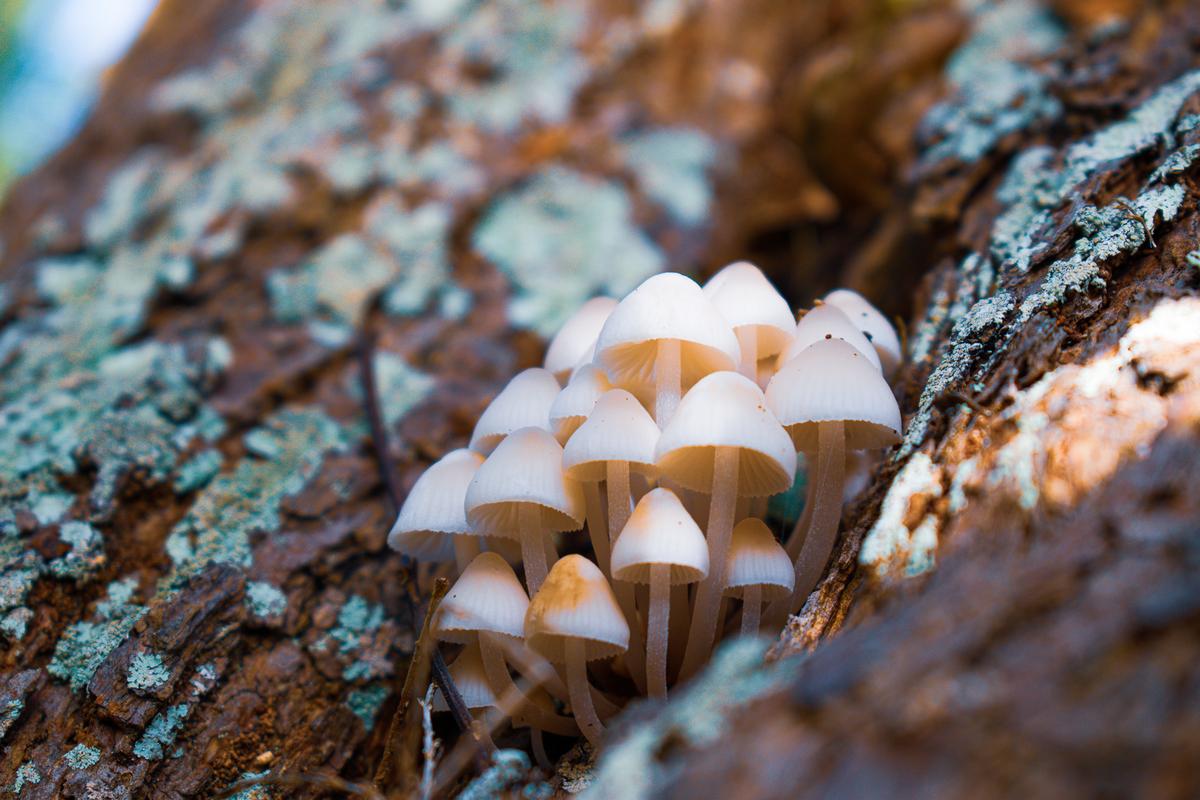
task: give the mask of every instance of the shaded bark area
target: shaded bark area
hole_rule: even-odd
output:
[[[0,216],[0,397],[10,438],[0,438],[3,651],[0,655],[0,784],[29,797],[205,797],[253,773],[331,770],[353,779],[371,774],[420,617],[418,582],[383,545],[391,514],[366,435],[354,348],[363,329],[377,339],[394,468],[407,488],[428,462],[465,443],[477,414],[510,375],[541,360],[541,330],[580,296],[617,288],[630,263],[704,274],[737,257],[757,258],[799,306],[843,280],[907,317],[912,360],[898,380],[910,438],[848,509],[830,573],[775,649],[792,670],[722,717],[717,742],[674,730],[636,741],[648,711],[633,712],[595,787],[605,795],[631,747],[651,750],[640,792],[681,796],[1194,795],[1200,732],[1196,499],[1188,492],[1200,429],[1196,300],[1194,149],[1199,15],[1185,3],[986,3],[969,13],[950,4],[864,2],[657,4],[676,12],[652,17],[637,4],[476,2],[438,20],[383,3],[178,3],[161,7],[78,139],[10,195]],[[561,247],[533,275],[507,246],[525,228]],[[566,246],[602,218],[596,261]],[[506,53],[541,54],[531,67]]]

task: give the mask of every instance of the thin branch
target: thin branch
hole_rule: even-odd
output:
[[[352,796],[366,798],[370,800],[386,800],[385,796],[373,786],[351,782],[331,774],[322,773],[304,774],[286,773],[275,775],[267,775],[241,780],[212,796],[214,800],[224,800],[249,789],[264,786],[276,786],[286,788],[310,787],[325,790],[339,791]]]

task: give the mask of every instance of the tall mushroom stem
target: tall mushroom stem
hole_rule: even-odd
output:
[[[669,636],[670,594],[670,566],[665,564],[653,564],[650,569],[649,594],[650,592],[647,631],[646,671],[649,696],[657,698],[665,698],[667,694],[666,666]]]
[[[794,563],[799,555],[808,529],[811,523],[816,491],[816,480],[810,469],[806,476],[805,501],[801,515],[797,521],[786,543],[785,550]],[[813,464],[814,460],[808,460],[808,464]]]
[[[602,501],[599,482],[588,481],[583,483],[588,531],[595,555],[597,564],[606,575],[610,574],[611,544]]]
[[[496,646],[502,646],[508,662],[536,686],[540,685],[553,697],[563,702],[569,702],[569,695],[567,687],[560,677],[555,667],[516,640],[509,641],[499,640]],[[620,713],[623,709],[611,701],[597,687],[591,687],[593,703],[600,717],[608,719]]]
[[[454,535],[454,549],[457,569],[460,574],[481,551],[481,542],[480,537],[472,535]]]
[[[508,692],[519,692],[509,672],[500,646],[496,640],[496,634],[484,631],[479,634],[480,649],[486,676],[493,692],[499,697]],[[576,735],[577,726],[568,718],[548,713],[537,707],[523,692],[524,701],[518,709],[513,712],[514,719],[535,728],[566,736]]]
[[[631,677],[640,694],[646,692],[645,663],[645,642],[636,609],[636,604],[632,585],[621,581],[614,581],[614,593],[630,629],[629,647],[625,654],[625,661]],[[630,517],[630,486],[628,461],[608,461],[606,465],[606,482],[608,517],[608,533],[610,548],[614,543]],[[607,575],[610,571],[601,565]]]
[[[532,597],[540,588],[548,573],[545,545],[539,532],[537,516],[539,512],[533,503],[521,503],[518,512],[519,535],[522,553],[522,558],[529,595]]]
[[[537,728],[531,728],[531,743],[536,761],[539,767],[548,772],[552,772],[554,767],[545,750],[542,730]]]
[[[751,585],[744,588],[740,635],[744,636],[756,635],[760,625],[761,603],[761,587],[757,585]]]
[[[757,374],[758,358],[758,331],[754,325],[740,327],[735,331],[740,347],[740,357],[739,370],[741,374],[758,384]]]
[[[680,670],[680,678],[685,679],[695,674],[711,653],[718,619],[718,613],[726,577],[726,564],[732,533],[737,496],[739,451],[736,447],[717,447],[714,460],[712,495],[707,536],[709,552],[709,573],[698,587],[683,663]]]
[[[655,366],[655,421],[660,429],[665,428],[679,403],[681,392],[681,342],[676,339],[660,339],[657,343]]]
[[[681,583],[672,586],[670,590],[670,609],[668,647],[668,674],[673,676],[678,675],[687,641],[687,637],[690,621],[690,602],[689,585]]]
[[[564,644],[566,663],[565,668],[572,711],[583,734],[594,747],[599,749],[604,731],[604,727],[597,715],[593,705],[586,670],[585,643],[579,639],[569,639]]]
[[[845,472],[845,441],[844,422],[840,421],[818,422],[818,449],[811,523],[795,564],[795,585],[791,596],[772,604],[767,615],[773,626],[784,624],[787,614],[797,613],[820,579],[836,540],[842,509]]]

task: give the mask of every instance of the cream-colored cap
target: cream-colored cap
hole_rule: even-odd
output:
[[[495,707],[498,703],[487,679],[478,642],[473,641],[468,643],[448,668],[453,684],[462,698],[466,707],[471,710]],[[449,710],[449,705],[440,690],[434,695],[433,711],[444,712]]]
[[[761,389],[752,381],[736,372],[717,372],[699,381],[684,397],[667,427],[661,434],[656,451],[659,471],[688,490],[711,493],[716,447],[735,447],[740,449],[737,493],[741,496],[765,496],[784,491],[791,486],[796,467],[796,454],[786,431],[768,408]]]
[[[642,386],[653,383],[658,340],[676,340],[680,342],[681,385],[686,388],[708,373],[735,368],[740,356],[739,344],[729,324],[716,309],[693,280],[677,273],[661,273],[648,279],[618,304],[604,325],[597,340],[596,359],[605,369],[611,382],[617,386]]]
[[[704,285],[703,290],[718,311],[730,324],[736,333],[744,329],[754,330],[757,334],[759,359],[780,352],[792,338],[795,327],[795,321],[789,305],[757,266],[745,261],[739,261],[725,267],[717,273]]]
[[[428,468],[418,479],[409,493],[388,536],[388,544],[393,549],[422,561],[449,561],[454,559],[453,535],[474,535],[467,521],[464,504],[467,488],[484,457],[467,449],[459,449],[448,453]]]
[[[776,367],[781,368],[805,349],[819,341],[834,339],[843,340],[861,352],[876,368],[880,369],[879,357],[871,343],[845,313],[835,306],[828,304],[821,304],[808,311],[797,323],[792,339],[779,355]]]
[[[652,566],[670,566],[669,579],[671,584],[695,583],[707,576],[709,567],[708,547],[704,534],[685,509],[676,495],[668,489],[656,488],[648,493],[639,501],[613,547],[611,568],[614,579],[634,583],[649,583]]]
[[[789,596],[794,588],[795,573],[793,564],[784,548],[779,544],[770,530],[762,520],[755,518],[745,518],[734,527],[727,561],[725,594],[740,598],[745,587],[756,586],[761,587],[763,600],[768,601]]]
[[[595,297],[585,302],[564,324],[550,342],[545,356],[544,367],[560,380],[564,380],[575,366],[594,348],[599,333],[618,301],[609,297]]]
[[[611,388],[606,375],[600,368],[592,364],[586,364],[575,370],[566,386],[558,394],[549,411],[550,428],[560,443],[565,444],[570,437],[587,418],[599,398]]]
[[[581,481],[599,481],[605,479],[607,463],[611,461],[628,462],[631,470],[649,475],[656,473],[655,449],[659,436],[659,429],[649,414],[633,395],[623,389],[612,389],[605,393],[596,403],[591,415],[570,438],[564,447],[563,464],[569,476]]]
[[[585,655],[588,660],[604,659],[624,652],[628,649],[629,628],[608,581],[596,565],[580,555],[572,554],[563,557],[554,564],[542,586],[532,600],[526,613],[524,630],[527,646],[554,663],[565,663],[565,641],[569,639],[582,640],[585,644]]]
[[[887,447],[900,442],[901,418],[897,402],[881,372],[858,350],[839,338],[815,343],[783,366],[772,379],[766,391],[767,404],[788,431],[797,449],[814,453],[817,448],[817,423],[840,420],[845,423],[846,448],[851,449],[866,449]]]
[[[565,475],[562,464],[562,448],[549,432],[543,428],[529,427],[512,432],[482,464],[467,489],[465,504],[467,518],[473,530],[482,535],[520,538],[520,506],[532,506],[537,513],[538,534],[580,529],[586,512],[581,484]]]
[[[508,434],[518,429],[532,426],[550,430],[549,410],[560,390],[558,382],[549,371],[539,368],[529,368],[516,375],[492,401],[481,415],[473,431],[469,447],[487,456]]]
[[[523,636],[524,618],[529,602],[528,595],[512,569],[502,557],[493,552],[484,552],[475,557],[466,568],[439,605],[434,622],[434,632],[438,639],[456,642],[469,642],[481,631],[494,633],[519,639]]]
[[[895,328],[885,316],[860,294],[849,289],[838,289],[828,294],[824,299],[826,303],[840,308],[867,337],[876,351],[882,366],[885,376],[890,376],[898,367],[902,359],[902,348]]]

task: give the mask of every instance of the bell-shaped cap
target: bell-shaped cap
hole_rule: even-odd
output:
[[[497,700],[487,679],[478,642],[471,641],[467,644],[455,660],[448,668],[453,684],[462,698],[466,707],[472,710],[496,707]],[[448,703],[439,689],[433,699],[433,710],[439,712],[449,711]]]
[[[745,518],[734,527],[727,559],[725,594],[737,597],[742,596],[744,589],[751,586],[759,586],[763,600],[769,601],[789,596],[793,590],[795,575],[793,563],[786,552],[763,521],[757,518]]]
[[[649,414],[633,395],[623,389],[612,389],[604,394],[597,402],[590,416],[569,439],[564,449],[563,464],[569,476],[581,481],[604,481],[608,462],[627,462],[631,470],[649,475],[655,474],[655,449],[659,436],[659,429]]]
[[[902,360],[902,350],[897,333],[893,325],[885,316],[860,294],[849,289],[838,289],[828,294],[824,299],[825,303],[840,308],[871,342],[879,358],[885,377],[893,374]]]
[[[514,431],[526,427],[537,427],[550,430],[549,410],[560,390],[558,382],[549,371],[539,368],[529,368],[516,375],[492,401],[481,415],[473,431],[469,448],[487,456],[507,436]]]
[[[851,449],[866,449],[887,447],[900,442],[901,419],[897,401],[882,374],[860,351],[840,339],[816,342],[782,367],[772,379],[766,391],[767,404],[790,434],[797,449],[815,453],[818,442],[818,423],[841,420],[845,423],[846,448]]]
[[[512,432],[482,464],[467,489],[465,504],[467,518],[473,530],[482,535],[521,538],[520,519],[522,506],[531,507],[536,513],[537,533],[542,534],[580,529],[585,515],[585,504],[581,485],[563,472],[562,448],[549,432],[542,428],[529,427]]]
[[[586,364],[575,370],[566,386],[559,392],[549,411],[549,419],[552,431],[559,442],[565,444],[570,437],[587,418],[600,397],[611,388],[606,375],[600,368],[592,364]]]
[[[594,347],[601,329],[618,302],[617,300],[609,297],[595,297],[585,302],[564,324],[550,342],[545,356],[544,367],[559,380],[564,380]]]
[[[466,568],[439,605],[434,622],[434,633],[440,641],[467,642],[474,640],[479,632],[488,632],[519,639],[523,636],[524,618],[529,602],[528,595],[512,569],[502,557],[492,552],[484,552],[475,557]]]
[[[736,372],[717,372],[701,380],[684,396],[666,429],[661,433],[656,450],[656,460],[661,474],[690,490],[711,493],[717,447],[732,447],[740,449],[737,495],[754,497],[771,495],[786,490],[791,486],[796,467],[795,451],[786,431],[768,408],[761,389],[752,381]]]
[[[777,365],[780,369],[805,349],[819,341],[834,339],[843,340],[861,352],[876,368],[880,369],[879,357],[868,339],[841,310],[831,304],[821,304],[808,311],[798,322],[792,339],[779,355]]]
[[[611,571],[614,579],[634,583],[649,583],[652,566],[670,566],[669,579],[670,584],[696,583],[707,576],[709,567],[708,547],[704,534],[671,490],[656,487],[640,499],[613,547]]]
[[[525,616],[525,637],[527,645],[535,652],[555,663],[565,663],[565,643],[569,640],[581,640],[585,645],[585,657],[589,660],[604,659],[624,652],[628,649],[629,628],[608,581],[596,565],[580,555],[570,554],[557,561],[531,602]]]
[[[677,340],[681,343],[680,352],[681,383],[684,389],[711,372],[736,368],[740,355],[739,344],[729,324],[716,309],[693,280],[677,273],[660,273],[649,278],[619,303],[603,326],[597,341],[595,359],[605,368],[611,382],[618,387],[641,386],[653,383],[658,341]]]
[[[726,266],[710,279],[703,288],[704,293],[737,334],[752,330],[757,336],[757,352],[760,359],[780,352],[792,338],[795,325],[793,314],[788,304],[757,266],[745,261],[739,261]]]
[[[422,561],[436,562],[454,560],[453,535],[473,535],[466,517],[464,505],[467,488],[484,457],[467,449],[459,449],[448,453],[427,469],[418,479],[402,505],[399,515],[388,536],[388,544],[393,549]]]

